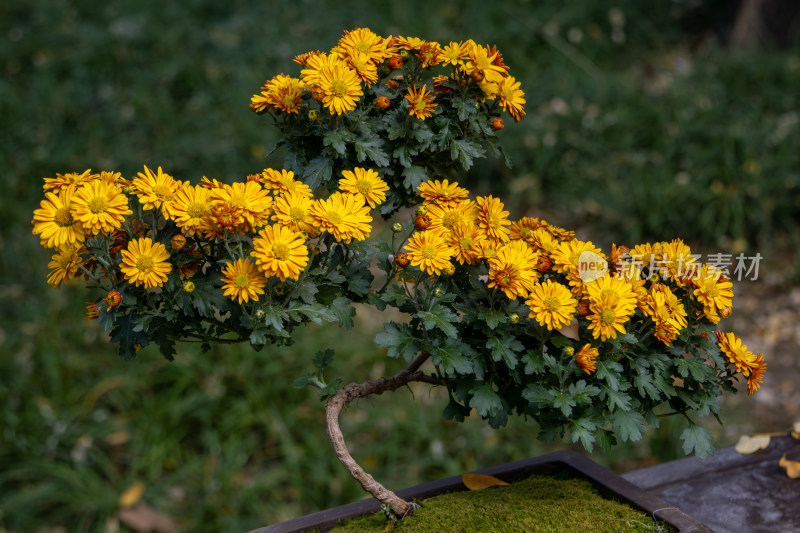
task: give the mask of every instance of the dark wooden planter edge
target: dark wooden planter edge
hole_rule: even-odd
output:
[[[618,500],[668,523],[682,533],[714,533],[711,529],[673,506],[656,497],[588,458],[572,451],[560,451],[553,453],[475,471],[474,473],[491,475],[510,483],[537,474],[553,474],[567,467],[591,481],[604,497]],[[248,533],[295,533],[315,528],[325,531],[343,520],[380,511],[380,504],[377,500],[370,498],[254,530]],[[408,501],[422,499],[445,493],[467,490],[459,475],[407,488],[396,492],[398,496]]]

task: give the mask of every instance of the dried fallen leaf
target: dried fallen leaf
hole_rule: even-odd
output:
[[[794,421],[793,427],[790,433],[792,437],[798,440],[800,440],[800,421],[796,421],[795,423]]]
[[[172,518],[142,502],[133,508],[129,509],[120,510],[117,515],[119,520],[126,526],[140,533],[145,533],[153,531],[160,533],[169,533],[177,530],[176,525]]]
[[[470,490],[480,490],[491,487],[500,486],[506,486],[510,484],[493,476],[477,474],[462,474],[462,483]]]
[[[766,434],[758,434],[750,436],[742,435],[737,443],[735,447],[736,452],[743,454],[751,454],[763,449],[767,448],[770,442],[770,435]]]
[[[787,460],[785,454],[780,458],[779,465],[785,469],[788,477],[792,479],[796,479],[800,478],[800,461]]]
[[[145,485],[141,482],[137,481],[123,492],[118,499],[118,504],[123,510],[131,507],[140,500],[145,490]]]
[[[573,319],[571,323],[565,326],[557,331],[568,338],[578,341],[580,340],[579,333],[579,327],[577,319]]]

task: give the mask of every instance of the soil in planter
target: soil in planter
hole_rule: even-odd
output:
[[[507,532],[522,531],[534,533],[599,532],[675,532],[672,528],[662,522],[655,523],[652,517],[625,504],[602,497],[588,481],[562,476],[532,476],[511,485],[466,492],[456,492],[433,497],[418,502],[421,506],[410,516],[393,526],[382,513],[352,519],[332,529],[336,533],[355,533],[392,531],[406,533],[451,533],[455,531]]]

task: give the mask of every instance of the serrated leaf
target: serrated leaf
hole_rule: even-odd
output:
[[[617,408],[624,410],[629,410],[631,406],[630,403],[631,398],[623,392],[614,390],[609,386],[603,384],[602,391],[607,395],[607,406],[612,413]]]
[[[437,347],[432,350],[432,361],[434,365],[441,366],[443,371],[449,376],[458,374],[465,375],[470,374],[475,372],[475,366],[469,356],[474,355],[474,351],[465,344],[454,339],[450,339],[449,343],[441,347]]]
[[[331,179],[332,173],[332,162],[328,157],[322,156],[318,156],[310,161],[302,170],[303,181],[313,190],[323,183],[327,183]]]
[[[580,418],[582,419],[575,420],[571,429],[572,441],[573,443],[579,440],[584,447],[588,452],[592,452],[595,439],[594,432],[597,426],[594,422],[586,418]]]
[[[619,409],[613,412],[610,417],[614,431],[617,433],[623,442],[629,440],[633,442],[640,441],[646,429],[643,416],[638,411],[624,410]]]
[[[428,175],[426,169],[421,166],[412,165],[402,171],[403,180],[403,184],[406,189],[413,191],[415,191],[419,185],[428,180]]]
[[[413,156],[417,155],[418,151],[406,145],[402,145],[393,150],[392,156],[399,161],[401,165],[405,168],[411,167],[413,163]]]
[[[337,129],[330,130],[323,135],[322,139],[324,146],[331,146],[339,155],[346,155],[346,144],[353,141],[353,137],[352,133],[345,129],[341,128],[335,128]]]
[[[457,402],[451,397],[448,403],[443,410],[443,417],[447,420],[454,420],[458,422],[463,422],[470,413],[470,409]]]
[[[548,407],[553,405],[554,394],[552,390],[541,385],[529,384],[522,393],[523,398],[542,407]]]
[[[416,314],[422,321],[426,330],[430,330],[434,328],[438,328],[448,337],[456,337],[458,334],[457,328],[452,323],[459,318],[456,314],[442,305],[438,303],[431,307],[430,311],[421,311]]]
[[[301,376],[295,379],[292,384],[293,387],[299,389],[311,385],[317,385],[319,380],[315,373],[306,373]]]
[[[414,358],[419,350],[416,340],[407,324],[399,324],[392,322],[384,324],[384,332],[377,334],[373,341],[379,346],[387,349],[387,355],[392,358],[403,357],[407,362]]]
[[[464,170],[468,170],[472,167],[474,159],[483,157],[485,152],[480,146],[470,141],[465,140],[453,139],[450,146],[451,152],[451,159],[458,160],[461,164]]]
[[[312,360],[312,364],[319,370],[323,370],[329,366],[334,361],[335,357],[335,350],[330,348],[326,349],[326,350],[317,352]]]
[[[576,404],[575,399],[568,393],[562,391],[555,394],[553,398],[553,406],[561,410],[561,411],[565,417],[569,417],[572,413],[572,409]]]
[[[303,281],[295,286],[294,290],[296,295],[298,295],[303,302],[307,304],[314,304],[316,301],[315,296],[318,292],[317,286],[313,283],[309,281]]]
[[[476,409],[479,415],[484,418],[492,416],[503,408],[502,401],[500,397],[488,383],[484,383],[469,390],[472,395],[469,403],[469,407]]]
[[[384,150],[381,148],[384,142],[378,135],[371,138],[361,138],[355,141],[354,145],[358,162],[363,162],[368,158],[378,166],[384,167],[390,165],[390,159]]]
[[[463,483],[470,491],[481,490],[488,488],[500,486],[509,486],[510,484],[493,476],[478,474],[463,474],[461,477]]]
[[[524,349],[524,345],[513,336],[508,335],[501,337],[490,337],[485,345],[492,350],[492,360],[496,362],[503,360],[510,369],[516,368],[518,360],[516,354]]]
[[[118,352],[119,356],[127,361],[132,359],[136,356],[137,349],[148,345],[149,341],[145,333],[141,330],[141,326],[138,324],[134,315],[130,314],[126,315],[118,316],[114,326],[110,333],[110,341],[113,343],[119,343]]]
[[[354,326],[353,316],[354,317],[356,313],[355,308],[351,305],[351,301],[345,297],[337,297],[330,305],[331,310],[338,321],[339,327],[343,327],[349,330]]]
[[[709,431],[702,427],[692,424],[683,431],[680,438],[683,442],[683,450],[688,455],[693,452],[700,460],[714,453],[713,440]]]
[[[615,390],[615,391],[620,389],[620,380],[621,376],[620,373],[624,370],[621,364],[614,361],[598,361],[596,364],[596,377],[605,381],[611,389]]]

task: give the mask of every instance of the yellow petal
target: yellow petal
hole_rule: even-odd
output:
[[[785,454],[780,458],[779,465],[785,469],[788,477],[792,479],[796,479],[800,478],[800,461],[787,460]]]
[[[750,436],[741,436],[735,447],[736,451],[741,454],[751,454],[766,448],[770,442],[770,435],[764,434],[758,434]]]
[[[491,487],[500,486],[506,486],[510,484],[493,476],[477,474],[462,474],[462,483],[470,490],[480,490]]]
[[[126,509],[132,507],[142,496],[145,490],[145,485],[141,482],[137,481],[122,493],[119,498],[118,503],[121,508]]]

